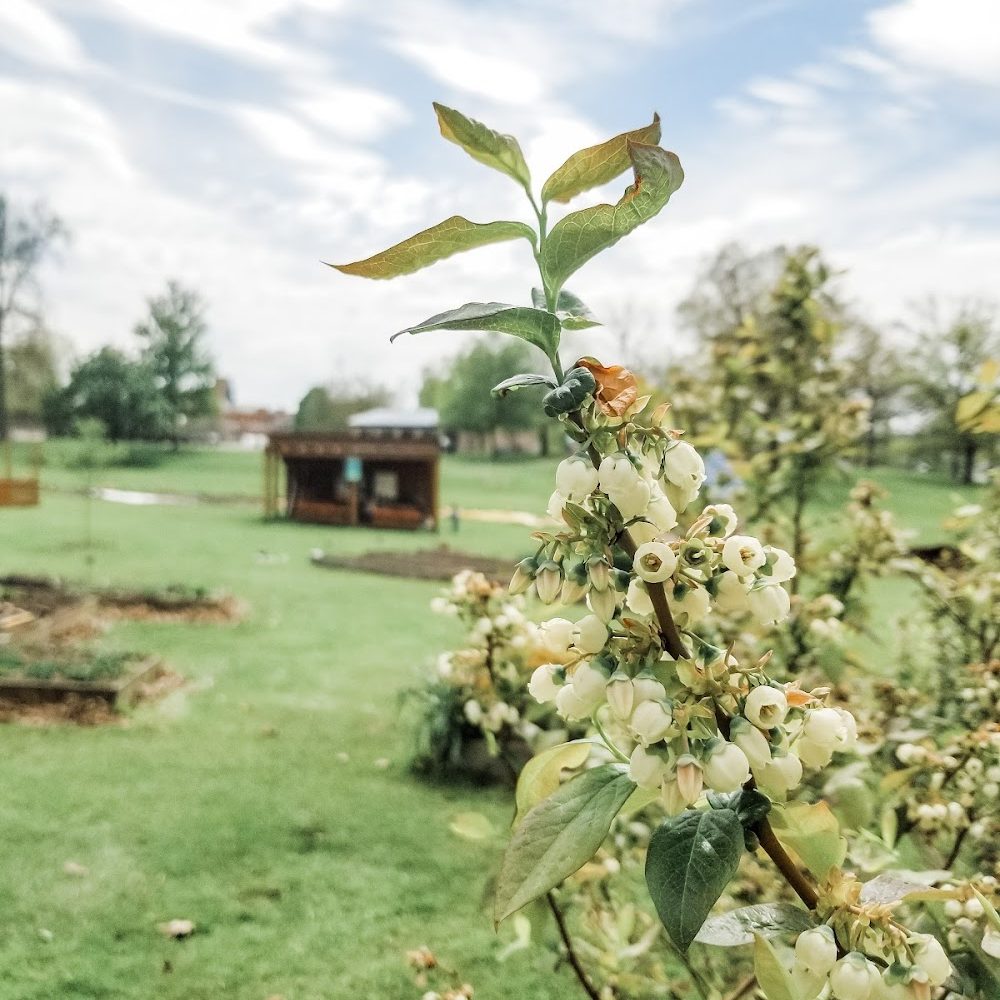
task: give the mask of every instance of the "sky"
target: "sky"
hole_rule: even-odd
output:
[[[569,283],[612,332],[565,335],[566,353],[595,353],[611,364],[617,326],[638,315],[643,356],[664,359],[690,346],[674,313],[706,259],[730,239],[757,250],[774,244],[815,243],[842,273],[840,291],[869,322],[891,329],[910,304],[925,295],[995,297],[1000,266],[1000,13],[995,0],[328,0],[1,0],[0,5],[0,189],[22,206],[41,199],[67,222],[73,238],[42,271],[47,323],[79,355],[107,342],[129,349],[146,301],[173,277],[200,291],[208,304],[209,348],[241,404],[292,407],[311,385],[341,378],[382,383],[412,402],[424,368],[439,366],[474,335],[438,332],[388,343],[390,333],[466,301],[527,302],[534,272],[524,241],[477,250],[388,283],[345,277],[322,264],[360,259],[456,213],[477,221],[532,217],[523,195],[508,178],[473,161],[438,134],[430,102],[441,101],[520,139],[537,185],[574,150],[663,116],[663,145],[680,155],[686,183],[657,218],[579,271]],[[621,196],[625,178],[571,202],[569,210]]]

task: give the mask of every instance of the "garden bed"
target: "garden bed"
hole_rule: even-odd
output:
[[[32,655],[12,646],[0,647],[0,702],[31,705],[64,701],[70,698],[99,700],[114,708],[134,703],[143,684],[150,682],[165,669],[159,658],[133,653],[115,653],[78,650],[64,650]]]
[[[469,569],[482,573],[490,579],[507,582],[514,571],[514,561],[461,552],[443,545],[436,548],[408,552],[374,551],[355,556],[339,556],[320,551],[313,554],[312,563],[318,566],[414,579],[446,581],[450,580],[459,572]]]
[[[41,618],[61,609],[93,601],[105,618],[220,623],[236,621],[243,617],[244,610],[239,602],[229,595],[213,594],[200,588],[173,586],[159,589],[97,588],[76,587],[54,578],[11,574],[0,578],[0,600],[7,600]]]

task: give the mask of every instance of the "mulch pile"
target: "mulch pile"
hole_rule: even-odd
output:
[[[462,570],[471,569],[482,573],[490,579],[507,582],[513,573],[515,563],[506,559],[499,559],[457,551],[443,544],[439,548],[409,552],[374,551],[355,556],[339,556],[324,552],[313,554],[312,563],[317,566],[414,579],[447,581]]]

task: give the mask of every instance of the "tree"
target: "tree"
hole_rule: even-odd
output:
[[[929,299],[915,309],[916,317],[907,328],[916,339],[909,382],[909,396],[914,409],[924,417],[924,449],[928,454],[943,453],[949,455],[953,479],[966,484],[973,482],[977,458],[982,451],[994,446],[997,435],[977,433],[961,428],[955,420],[958,401],[977,388],[981,369],[988,360],[1000,357],[1000,329],[996,304],[969,300],[960,301],[950,308],[937,300]]]
[[[886,459],[885,446],[892,437],[891,421],[901,414],[908,373],[899,350],[887,344],[878,331],[865,323],[857,323],[849,332],[850,347],[846,359],[846,381],[849,388],[869,400],[869,424],[864,436],[864,464],[869,468]]]
[[[215,377],[212,361],[205,351],[204,343],[207,327],[204,318],[204,306],[197,293],[171,280],[165,293],[149,299],[149,318],[135,326],[135,332],[143,344],[141,357],[152,373],[158,393],[162,396],[168,421],[168,438],[178,447],[182,427],[189,419],[213,414],[215,405],[214,388]]]
[[[345,379],[323,386],[316,386],[310,389],[301,400],[294,421],[295,430],[336,431],[346,430],[349,425],[349,417],[356,413],[379,406],[387,406],[391,399],[389,391],[383,387],[371,385],[362,381]]]
[[[155,440],[168,436],[173,427],[172,416],[151,367],[142,361],[132,361],[113,347],[103,347],[75,367],[65,388],[50,395],[45,407],[47,428],[51,434],[75,433],[79,421],[96,419],[101,422],[109,439],[113,442],[138,439]]]
[[[42,421],[45,399],[59,387],[52,341],[47,332],[40,328],[36,328],[11,343],[7,349],[6,363],[10,381],[7,403],[9,416],[15,421],[37,424]]]
[[[783,268],[787,253],[784,247],[778,246],[752,254],[738,243],[728,243],[722,247],[703,269],[688,296],[678,307],[678,320],[701,340],[713,339],[735,330],[750,318],[757,316],[767,307],[769,296]]]
[[[541,428],[542,421],[537,392],[523,390],[501,399],[491,395],[490,390],[503,380],[521,371],[532,363],[532,351],[525,343],[513,340],[506,343],[483,340],[457,356],[443,377],[425,383],[429,390],[421,393],[421,401],[436,406],[439,411],[442,426],[450,430],[471,432],[480,436],[494,454],[497,448],[496,435],[499,430],[514,431]]]
[[[16,214],[5,196],[0,193],[0,440],[7,440],[10,423],[7,398],[7,364],[5,338],[10,332],[11,324],[19,319],[38,323],[38,295],[37,270],[45,256],[66,233],[63,223],[39,204],[26,214]]]

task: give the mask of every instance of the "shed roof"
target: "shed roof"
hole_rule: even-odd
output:
[[[348,420],[350,428],[369,429],[410,429],[433,430],[438,427],[438,411],[432,408],[398,409],[387,407],[378,407],[351,415]]]

